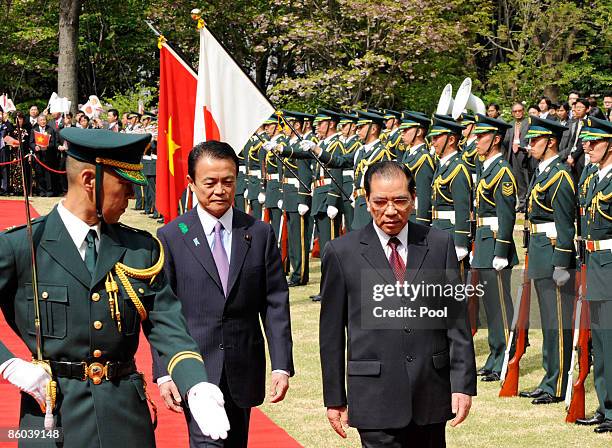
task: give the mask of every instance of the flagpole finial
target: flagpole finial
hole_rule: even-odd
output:
[[[198,30],[202,29],[205,25],[205,21],[202,19],[201,14],[201,10],[196,8],[191,10],[191,18],[195,21],[197,21],[197,28]]]

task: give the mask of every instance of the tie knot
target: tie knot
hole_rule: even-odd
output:
[[[400,240],[396,237],[393,237],[389,239],[388,244],[390,246],[392,250],[396,250],[399,245],[401,244]]]
[[[225,229],[224,228],[222,223],[220,222],[222,221],[217,221],[217,224],[216,222],[214,230],[216,234],[220,234],[221,230]]]
[[[90,229],[86,236],[86,240],[87,244],[91,247],[94,245],[97,238],[97,233],[94,229]]]

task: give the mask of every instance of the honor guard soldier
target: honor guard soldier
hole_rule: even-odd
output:
[[[427,146],[425,139],[430,122],[429,118],[421,113],[406,111],[403,115],[403,119],[399,127],[401,133],[402,143],[405,148],[402,159],[398,158],[398,162],[404,163],[410,170],[415,181],[416,187],[416,195],[414,209],[409,218],[410,221],[428,226],[431,225],[431,188],[433,177],[434,167],[434,163]]]
[[[234,206],[242,212],[247,212],[245,195],[247,188],[246,163],[245,161],[248,156],[248,148],[256,141],[258,141],[257,137],[253,134],[237,155],[239,164],[238,167],[238,171],[236,183],[236,188],[234,200]]]
[[[590,117],[586,121],[586,125],[579,136],[585,144],[585,151],[590,157],[591,162],[599,165],[599,170],[590,183],[586,199],[586,213],[587,221],[586,232],[587,266],[587,285],[586,298],[589,302],[591,323],[594,380],[599,406],[594,417],[575,421],[580,424],[597,425],[595,433],[612,433],[612,292],[610,286],[610,278],[612,271],[612,122]]]
[[[280,156],[285,157],[286,162],[293,172],[283,167],[282,207],[285,213],[287,221],[289,259],[292,270],[288,283],[289,287],[304,285],[308,283],[309,273],[310,235],[312,233],[310,215],[311,196],[305,186],[310,187],[312,183],[312,172],[309,153],[306,158],[297,158],[292,154],[303,152],[300,146],[300,141],[297,135],[292,132],[288,145],[278,145],[274,149]],[[300,136],[303,131],[303,124],[306,119],[312,121],[314,116],[300,112],[286,111],[284,114],[287,121],[291,120],[294,128]]]
[[[128,135],[105,130],[91,130],[68,127],[60,132],[69,144],[67,166],[68,194],[51,212],[32,223],[32,241],[25,225],[0,234],[0,306],[8,323],[28,347],[35,361],[30,362],[17,358],[0,341],[0,375],[22,391],[20,421],[21,430],[39,430],[50,427],[53,419],[63,431],[63,447],[95,446],[105,448],[124,446],[155,447],[155,440],[144,380],[134,361],[141,330],[162,359],[200,427],[211,436],[225,438],[229,429],[221,392],[216,386],[208,383],[203,361],[196,343],[188,333],[180,304],[163,275],[164,253],[160,243],[148,233],[118,223],[132,193],[132,184],[146,184],[142,171],[141,157],[150,135]],[[21,441],[20,446],[57,446],[54,439],[41,440]],[[31,243],[35,251],[37,274],[32,275]]]
[[[318,164],[315,168],[315,178],[313,186],[312,213],[319,236],[319,246],[322,253],[327,242],[339,236],[341,217],[338,213],[342,207],[342,193],[339,189],[342,185],[342,170],[330,168],[325,170]],[[344,152],[344,145],[340,139],[341,133],[337,131],[337,124],[340,120],[339,114],[333,111],[325,109],[319,109],[314,121],[319,142],[318,144],[308,140],[302,140],[300,145],[304,153],[295,155],[299,157],[313,157],[310,151],[323,157],[341,156]],[[326,159],[321,159],[324,164]]]
[[[343,136],[342,138],[344,146],[344,155],[350,155],[353,159],[362,146],[356,131],[356,124],[358,120],[357,115],[343,114],[339,123]],[[343,181],[343,189],[346,196],[343,196],[343,218],[346,231],[352,230],[352,224],[354,213],[352,198],[354,183],[354,169],[352,164],[349,168],[342,169]]]
[[[274,231],[277,241],[279,240],[280,232],[282,208],[281,174],[282,162],[279,161],[279,156],[269,150],[279,145],[283,146],[287,146],[289,139],[285,133],[291,133],[289,127],[284,128],[280,123],[280,119],[277,116],[277,123],[266,126],[266,131],[270,139],[263,146],[265,157],[265,180],[266,178],[264,198],[265,198],[264,205],[269,214],[270,223]]]
[[[572,271],[575,267],[575,251],[574,247],[576,198],[575,188],[570,172],[560,159],[558,153],[558,146],[563,134],[567,129],[558,122],[530,116],[526,138],[530,140],[530,153],[539,163],[529,189],[527,217],[530,231],[528,277],[533,280],[538,299],[543,337],[543,363],[545,374],[536,390],[520,392],[520,396],[533,399],[532,404],[548,404],[563,401],[566,389],[567,377],[572,351],[572,318],[574,299],[574,284]]]
[[[476,147],[476,136],[473,132],[475,125],[475,116],[466,113],[462,113],[457,120],[463,127],[464,125],[466,130],[462,131],[463,139],[459,146],[462,158],[472,178],[474,188],[476,188],[476,181],[479,170],[482,164],[482,160],[480,160]]]
[[[471,267],[478,270],[479,284],[484,285],[484,294],[482,298],[487,319],[489,354],[484,366],[478,373],[482,375],[481,381],[499,381],[506,347],[513,342],[509,340],[510,325],[513,317],[513,304],[511,294],[511,281],[512,267],[519,263],[513,237],[515,221],[516,191],[516,182],[508,163],[502,155],[501,145],[506,132],[511,126],[504,121],[477,114],[472,134],[476,137],[475,155],[473,159],[482,159],[481,169],[478,173],[475,200],[476,231],[474,241],[474,253]]]
[[[404,148],[402,144],[400,125],[402,116],[401,112],[388,109],[383,111],[383,117],[385,120],[385,125],[387,132],[388,130],[387,138],[384,143],[388,151],[393,155],[395,160],[402,161]]]
[[[142,133],[143,129],[140,123],[141,114],[134,112],[129,112],[127,116],[128,120],[128,124],[122,132],[130,134],[137,133]],[[145,187],[141,185],[134,185],[135,201],[135,210],[142,210],[144,215],[147,213],[145,207],[145,199],[146,195],[145,191]]]
[[[277,125],[277,117],[273,115],[265,121],[259,129],[255,133],[253,142],[248,149],[248,155],[245,153],[245,161],[247,169],[247,192],[246,196],[247,202],[250,208],[250,214],[258,219],[262,219],[263,215],[262,211],[265,200],[265,190],[263,173],[266,152],[262,148],[263,144],[270,139],[265,131],[266,126]]]
[[[466,264],[464,260],[467,256],[470,243],[470,218],[472,206],[472,178],[458,151],[459,140],[464,127],[455,122],[441,119],[434,115],[428,136],[439,160],[433,175],[432,192],[432,226],[450,232],[453,236],[457,258],[460,262],[462,278],[464,278]]]
[[[145,188],[145,212],[150,217],[158,220],[161,224],[163,221],[156,209],[156,172],[157,150],[158,129],[157,128],[157,118],[154,113],[145,112],[141,122],[144,127],[144,131],[152,136],[150,144],[145,150],[143,157],[143,172],[147,179],[147,184]]]

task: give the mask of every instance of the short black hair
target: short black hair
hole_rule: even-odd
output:
[[[371,181],[374,176],[377,175],[383,176],[389,178],[402,175],[403,174],[408,182],[408,188],[411,195],[415,195],[415,181],[412,172],[408,169],[406,165],[393,161],[384,161],[382,162],[378,162],[368,168],[365,175],[364,184],[366,196],[369,196],[371,191]]]
[[[500,108],[499,104],[495,103],[496,102],[492,102],[487,105],[487,109],[491,107],[494,107],[497,112],[501,111],[500,110]]]
[[[571,111],[571,107],[568,102],[562,102],[559,106],[558,110],[559,109],[562,108],[566,111],[569,112]]]
[[[540,103],[543,99],[545,101],[548,107],[549,108],[550,108],[552,104],[552,100],[547,96],[542,96],[540,99]]]
[[[237,175],[239,162],[238,158],[234,150],[228,143],[214,140],[203,142],[193,147],[188,156],[188,173],[193,181],[195,178],[195,168],[196,164],[201,158],[206,157],[214,159],[221,159],[232,160],[235,165]]]
[[[114,113],[112,114],[116,117],[119,117],[119,111],[116,109],[113,108],[108,110],[108,113]]]
[[[589,109],[591,106],[591,105],[590,101],[586,98],[578,98],[576,102],[576,103],[580,103],[584,105],[585,107],[585,108]]]

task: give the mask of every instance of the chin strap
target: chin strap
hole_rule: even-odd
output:
[[[496,136],[498,135],[498,131],[496,130],[497,131],[492,131],[493,135],[493,136],[489,145],[489,146],[485,152],[484,155],[485,159],[487,157],[493,147],[493,144]]]
[[[103,177],[103,165],[97,161],[96,165],[95,182],[95,192],[96,212],[99,219],[103,222],[102,207],[102,201],[101,196]]]

